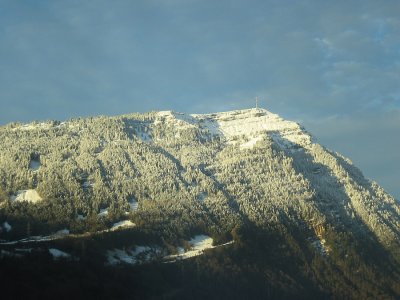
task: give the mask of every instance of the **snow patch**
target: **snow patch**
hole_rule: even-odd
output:
[[[70,258],[71,256],[71,255],[58,249],[54,248],[49,248],[48,250],[51,255],[52,255],[54,259],[66,258]]]
[[[263,139],[263,137],[261,136],[257,136],[250,139],[250,140],[240,145],[240,149],[251,149],[255,146],[257,142]]]
[[[19,190],[16,195],[15,195],[10,198],[14,201],[26,201],[30,202],[35,203],[39,201],[43,200],[40,196],[35,189],[30,189],[28,190]]]
[[[190,115],[188,115],[181,113],[170,111],[161,111],[156,114],[156,119],[153,124],[157,124],[164,123],[170,126],[173,126],[175,130],[183,130],[196,127],[198,121]],[[174,137],[180,137],[179,133]]]
[[[137,225],[129,220],[124,220],[113,224],[113,227],[112,225],[111,230],[117,230],[121,228],[128,228],[136,226]]]
[[[171,117],[173,116],[173,112],[170,110],[166,111],[161,111],[157,112],[156,117]]]
[[[192,247],[193,252],[194,250],[198,251],[207,249],[211,247],[212,247],[213,239],[210,237],[206,235],[197,235],[189,241],[189,242]]]
[[[194,116],[196,118],[200,118],[199,121],[199,123],[200,127],[209,131],[211,135],[222,135],[222,133],[220,129],[219,130],[219,125],[217,121],[208,116],[204,115],[204,118],[201,118],[202,115],[191,115]]]
[[[26,131],[30,131],[40,129],[48,129],[52,127],[52,124],[41,122],[43,123],[34,124],[36,123],[25,124],[21,126],[14,128],[13,131],[19,130]]]
[[[98,213],[98,217],[106,217],[108,214],[108,209],[100,209],[100,212]]]
[[[185,252],[183,248],[179,247],[178,250],[178,254],[170,255],[164,257],[164,259],[168,262],[174,262],[178,260],[187,259],[193,257],[198,256],[203,254],[205,250],[228,245],[233,244],[234,240],[227,243],[220,245],[214,246],[212,245],[213,241],[214,240],[210,237],[206,235],[198,235],[189,240],[189,244],[191,245],[191,249]]]
[[[12,226],[6,221],[5,221],[2,226],[5,231],[8,232],[12,230]]]

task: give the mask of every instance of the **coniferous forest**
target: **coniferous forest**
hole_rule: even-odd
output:
[[[400,299],[400,203],[375,183],[366,179],[350,160],[321,146],[297,123],[284,120],[265,110],[253,109],[208,115],[186,115],[173,112],[156,112],[118,116],[74,119],[65,122],[51,121],[26,124],[12,123],[0,128],[0,284],[2,293],[11,299],[81,298],[88,299]]]

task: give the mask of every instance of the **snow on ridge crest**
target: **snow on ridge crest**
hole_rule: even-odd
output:
[[[233,140],[237,137],[244,136],[250,141],[245,144],[241,145],[241,148],[252,148],[258,140],[261,140],[264,135],[268,134],[280,145],[284,147],[290,147],[290,143],[305,147],[311,144],[311,136],[295,122],[284,120],[278,115],[270,112],[264,109],[248,109],[246,110],[240,110],[210,114],[196,115],[190,115],[202,122],[212,133],[221,135],[226,138],[228,142]]]
[[[172,126],[177,129],[186,129],[196,127],[207,129],[213,135],[218,135],[223,137],[229,144],[234,143],[238,137],[245,137],[246,141],[240,145],[240,149],[247,149],[251,148],[266,135],[271,136],[282,148],[290,148],[294,145],[306,147],[311,144],[311,136],[296,122],[285,120],[278,115],[270,112],[264,109],[254,109],[239,110],[207,114],[187,114],[171,111],[161,111],[156,114],[155,124],[164,122],[168,125]]]
[[[173,111],[159,111],[156,115],[156,119],[154,123],[155,124],[161,123],[164,122],[169,125],[173,126],[178,129],[184,129],[196,127],[198,125],[196,120],[190,115]]]

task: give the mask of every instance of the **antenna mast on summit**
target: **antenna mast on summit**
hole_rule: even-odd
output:
[[[258,97],[257,95],[255,99],[256,105],[256,109],[258,109]]]

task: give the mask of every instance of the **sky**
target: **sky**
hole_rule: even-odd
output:
[[[321,144],[350,158],[368,178],[375,180],[396,198],[400,198],[400,2],[396,0],[369,1],[273,0],[219,1],[199,0],[95,0],[78,1],[40,0],[0,0],[0,125],[15,121],[25,122],[54,119],[63,120],[80,116],[111,115],[158,110],[172,110],[189,113],[205,113],[254,107],[254,97],[259,96],[261,106],[288,119],[300,122]]]

